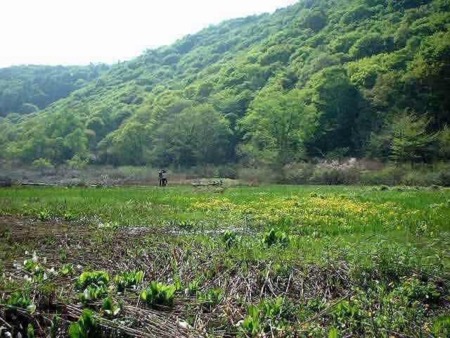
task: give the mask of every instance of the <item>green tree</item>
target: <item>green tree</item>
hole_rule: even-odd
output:
[[[185,166],[212,164],[217,164],[227,162],[230,153],[229,144],[229,140],[231,133],[228,121],[209,104],[205,104],[193,107],[186,108],[172,119],[165,122],[155,131],[155,135],[153,155],[155,163],[166,166],[168,165]]]
[[[437,138],[437,134],[431,134],[427,132],[427,128],[430,122],[430,119],[425,117],[418,117],[412,114],[403,114],[394,119],[391,127],[392,132],[391,159],[396,162],[417,162],[429,160],[433,157],[433,146],[435,143]]]
[[[326,69],[312,77],[309,84],[312,90],[311,98],[319,112],[318,126],[313,136],[308,142],[308,148],[310,153],[316,155],[323,155],[336,149],[349,149],[352,153],[360,141],[360,133],[364,132],[358,124],[359,118],[361,97],[356,87],[350,82],[346,70],[340,67],[332,67]]]
[[[314,106],[306,104],[306,93],[296,89],[290,91],[286,93],[280,93],[278,89],[268,90],[259,95],[250,106],[249,113],[241,120],[241,126],[245,134],[244,139],[245,143],[242,148],[243,153],[253,159],[267,163],[281,166],[288,163],[304,158],[304,143],[312,134],[316,127],[316,121],[317,113]]]
[[[148,155],[151,144],[151,137],[149,131],[150,126],[146,126],[136,121],[131,121],[121,128],[108,135],[105,139],[100,142],[99,147],[101,159],[106,162],[116,164],[144,165],[148,160]]]

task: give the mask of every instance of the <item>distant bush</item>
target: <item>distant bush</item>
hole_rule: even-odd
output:
[[[279,176],[274,171],[269,168],[265,167],[258,168],[240,168],[238,171],[238,178],[253,185],[257,185],[263,183],[275,183],[279,181]]]
[[[313,176],[310,178],[310,182],[316,184],[336,185],[349,184],[358,184],[360,181],[360,170],[356,168],[343,169],[339,168],[317,168],[314,172]]]
[[[35,160],[34,160],[32,164],[32,167],[41,171],[44,171],[49,170],[54,168],[53,164],[48,160],[44,158],[40,158]]]
[[[402,167],[387,167],[383,169],[378,171],[364,171],[361,175],[361,179],[360,183],[367,185],[387,185],[391,186],[400,184],[404,175],[405,171]]]
[[[283,168],[283,183],[296,184],[307,184],[310,180],[314,173],[315,166],[310,163],[300,163],[287,165]]]

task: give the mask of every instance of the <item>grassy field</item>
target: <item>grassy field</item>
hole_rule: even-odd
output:
[[[295,337],[300,336],[331,337],[365,336],[380,337],[448,337],[450,330],[450,255],[450,190],[425,188],[279,186],[216,188],[178,186],[174,187],[78,188],[9,188],[0,190],[0,325],[4,331],[40,336],[98,337],[103,336],[168,337],[226,336]]]

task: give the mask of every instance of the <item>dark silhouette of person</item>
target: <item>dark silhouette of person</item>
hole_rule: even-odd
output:
[[[166,186],[167,184],[167,178],[166,171],[164,170],[160,170],[159,173],[159,186]]]

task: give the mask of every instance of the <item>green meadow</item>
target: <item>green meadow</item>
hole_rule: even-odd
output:
[[[29,188],[17,187],[0,189],[0,316],[3,322],[1,330],[16,334],[59,337],[215,337],[219,336],[258,337],[340,337],[357,336],[380,337],[447,337],[450,331],[449,273],[450,269],[450,190],[441,188],[385,187],[266,186],[252,187],[178,187]]]

